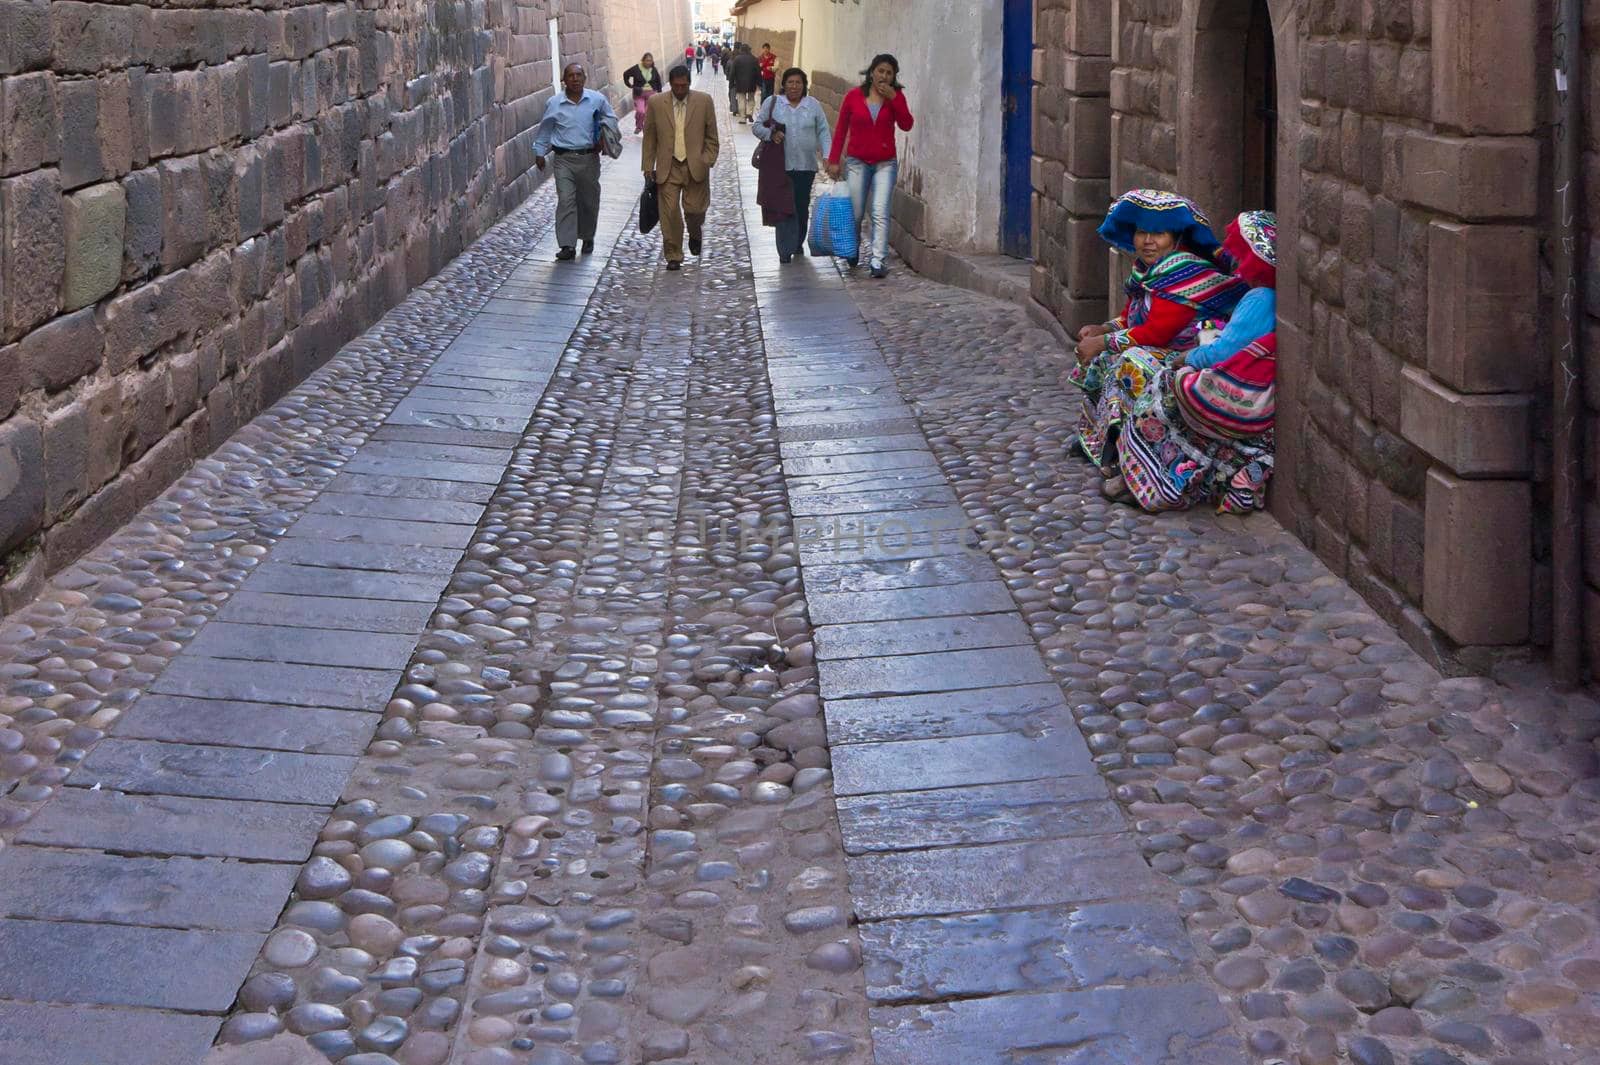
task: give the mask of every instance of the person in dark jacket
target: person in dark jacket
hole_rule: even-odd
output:
[[[737,53],[729,67],[729,77],[736,95],[737,105],[733,113],[747,123],[752,122],[756,109],[756,95],[761,85],[761,72],[760,63],[752,53],[749,44],[739,44]]]
[[[662,90],[663,84],[660,69],[653,64],[653,56],[649,53],[645,53],[639,63],[625,70],[623,77],[624,84],[632,90],[635,124],[635,133],[643,133],[646,108],[650,97]]]

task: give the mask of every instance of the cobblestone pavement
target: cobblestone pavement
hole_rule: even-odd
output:
[[[671,275],[631,221],[637,141],[608,172],[599,251],[576,264],[553,264],[548,188],[0,629],[0,1063],[162,1065],[531,1065],[627,1062],[1065,1063],[1588,1062],[1600,1056],[1595,703],[1550,695],[1532,673],[1443,680],[1268,517],[1146,516],[1103,502],[1091,470],[1064,450],[1071,423],[1055,345],[1016,308],[895,272],[887,282],[845,277],[821,259],[780,266],[755,205],[750,136],[727,125],[704,258]]]

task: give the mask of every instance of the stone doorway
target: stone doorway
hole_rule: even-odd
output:
[[[1267,0],[1251,0],[1248,28],[1245,37],[1243,112],[1242,206],[1246,209],[1276,210],[1277,135],[1278,131],[1276,58],[1271,18]]]
[[[1242,210],[1277,208],[1276,172],[1279,160],[1278,75],[1273,23],[1269,0],[1200,0],[1190,9],[1194,14],[1193,51],[1188,55],[1183,96],[1185,111],[1180,120],[1179,187],[1206,206],[1219,228]]]

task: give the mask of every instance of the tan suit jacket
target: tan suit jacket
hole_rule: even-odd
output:
[[[711,95],[691,89],[686,100],[685,134],[686,160],[691,179],[696,182],[704,182],[717,159],[720,147],[714,105]],[[671,170],[674,157],[675,135],[673,112],[674,97],[670,90],[651,97],[646,112],[641,168],[647,173],[654,171],[658,181],[664,182]]]

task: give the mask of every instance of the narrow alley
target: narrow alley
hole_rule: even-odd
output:
[[[719,107],[724,138],[702,257],[665,272],[658,235],[638,233],[639,138],[605,168],[597,250],[557,263],[549,184],[0,626],[0,1061],[7,1065],[598,1065],[649,1062],[893,1065],[1233,1065],[1250,1061],[1581,1065],[1600,1056],[1599,780],[1583,776],[1600,707],[1586,695],[1555,696],[1532,667],[1489,678],[1444,678],[1270,515],[1149,514],[1105,500],[1095,471],[1067,449],[1074,418],[1058,342],[1017,306],[921,278],[897,260],[886,281],[805,255],[782,265],[755,201],[754,139]]]

